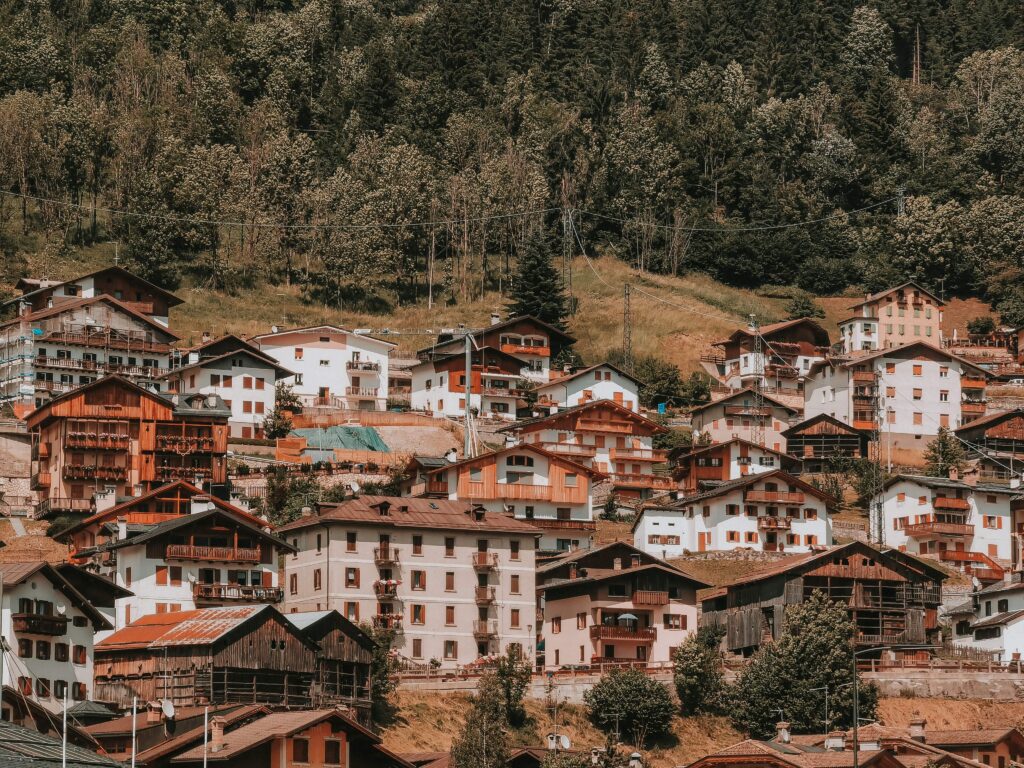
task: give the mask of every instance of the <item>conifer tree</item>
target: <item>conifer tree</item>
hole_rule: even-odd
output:
[[[940,427],[936,436],[928,445],[925,451],[926,469],[929,476],[938,477],[948,477],[951,470],[962,471],[966,463],[966,454],[961,442],[945,427]]]
[[[536,234],[526,238],[519,249],[516,272],[513,277],[508,308],[511,317],[529,315],[559,328],[564,328],[568,313],[568,304],[560,276],[555,268],[548,248],[542,235]]]
[[[452,768],[504,768],[508,759],[509,748],[505,731],[507,723],[504,710],[504,693],[500,682],[492,672],[480,678],[476,697],[462,733],[452,746],[451,755]]]

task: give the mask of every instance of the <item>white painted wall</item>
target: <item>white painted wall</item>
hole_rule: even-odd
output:
[[[608,366],[599,366],[594,370],[575,377],[558,379],[538,388],[537,393],[538,397],[545,397],[556,403],[559,408],[565,408],[596,400],[615,400],[619,398],[618,403],[636,412],[639,412],[638,387],[636,383]]]

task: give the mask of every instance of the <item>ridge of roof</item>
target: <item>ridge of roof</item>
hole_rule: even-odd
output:
[[[268,355],[258,350],[250,348],[239,348],[210,357],[201,358],[195,362],[189,363],[173,368],[157,377],[163,379],[180,372],[216,362],[238,355],[246,355],[255,360],[259,361],[265,365],[274,369],[280,374],[282,378],[294,375],[294,372],[290,371]]]
[[[181,338],[166,326],[154,320],[149,316],[129,306],[125,303],[108,294],[100,294],[92,297],[82,297],[58,303],[53,306],[31,312],[24,316],[15,318],[2,324],[4,326],[19,322],[39,320],[76,308],[102,302],[110,303],[122,311],[158,330],[172,339],[177,340]]]
[[[694,406],[690,409],[690,413],[696,413],[716,405],[722,404],[739,396],[745,394],[756,394],[764,400],[791,413],[795,414],[801,411],[770,396],[763,393],[758,393],[750,387],[744,387],[716,400],[712,400],[705,403]]]
[[[476,337],[490,331],[499,330],[520,321],[529,320],[545,328],[551,333],[557,334],[568,341],[569,346],[577,340],[566,332],[532,315],[520,315],[473,331],[473,336]],[[460,340],[458,336],[417,350],[417,353],[424,353]]]
[[[250,337],[250,341],[289,334],[290,333],[299,333],[312,331],[323,329],[341,333],[359,338],[366,338],[393,347],[398,347],[397,343],[384,340],[373,335],[369,334],[356,333],[353,329],[346,328],[342,326],[324,323],[310,326],[291,328],[285,328],[267,333],[254,335]]]
[[[499,456],[514,450],[528,450],[544,456],[552,461],[578,469],[578,471],[594,477],[604,477],[608,474],[556,454],[532,443],[519,443],[515,445],[508,446],[474,457],[464,458],[437,469],[431,470],[428,474],[444,471],[486,459]]]
[[[644,384],[641,380],[612,363],[606,361],[582,368],[572,373],[563,375],[557,378],[551,379],[546,383],[538,385],[537,389],[541,390],[554,385],[561,385],[568,381],[579,377],[600,368],[610,368],[621,376],[630,380],[639,385]]]
[[[510,432],[517,431],[526,426],[532,426],[559,417],[576,414],[600,406],[611,406],[625,417],[637,419],[653,428],[659,433],[664,433],[670,431],[667,427],[610,399],[604,398],[567,407],[551,413],[519,420],[513,423],[499,428],[496,432]]]
[[[854,309],[882,298],[893,292],[912,286],[925,293],[930,297],[937,302],[938,306],[943,306],[947,303],[919,283],[912,280],[908,280],[898,285],[870,294],[864,299],[855,304],[850,306],[849,309]]]

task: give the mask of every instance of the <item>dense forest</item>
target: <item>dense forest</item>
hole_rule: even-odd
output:
[[[507,284],[523,242],[543,236],[553,258],[586,248],[654,272],[701,271],[738,286],[794,285],[822,295],[855,286],[871,290],[910,276],[949,293],[974,293],[992,300],[1008,322],[1024,323],[1024,6],[1014,0],[678,0],[2,0],[0,17],[0,229],[8,279],[17,273],[25,247],[54,255],[116,239],[124,262],[169,286],[186,280],[227,290],[264,283],[299,283],[311,301],[405,302],[421,296],[429,279],[437,295],[455,302]]]

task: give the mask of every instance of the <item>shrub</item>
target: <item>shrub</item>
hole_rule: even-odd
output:
[[[658,738],[669,731],[676,708],[668,687],[661,683],[648,677],[642,669],[614,669],[603,677],[592,689],[584,694],[584,700],[588,708],[590,717],[596,726],[606,732],[618,729],[620,733],[627,734],[636,747],[641,747],[650,739]]]

